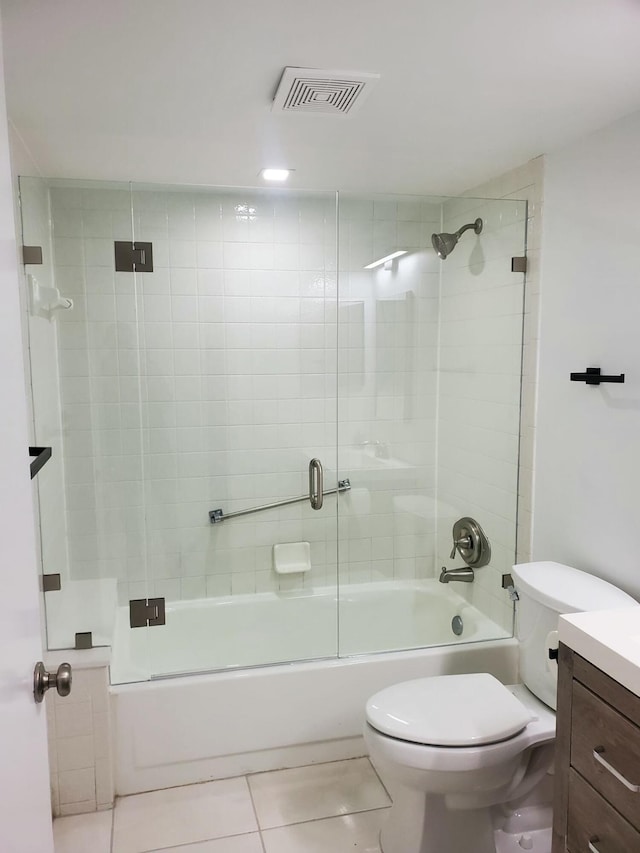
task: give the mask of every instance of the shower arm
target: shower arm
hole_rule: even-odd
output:
[[[466,224],[457,230],[455,233],[458,238],[468,230],[472,230],[476,231],[477,226],[475,222]]]
[[[216,509],[209,512],[210,523],[215,524],[231,518],[251,514],[300,502],[309,501],[309,494],[290,498],[280,501],[225,514],[222,509]],[[344,492],[351,489],[350,479],[343,479],[338,482],[337,488],[329,490],[323,491],[323,496],[327,496]]]

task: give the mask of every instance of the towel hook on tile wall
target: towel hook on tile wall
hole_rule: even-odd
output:
[[[602,375],[600,367],[590,367],[583,373],[570,373],[570,381],[579,381],[584,382],[589,385],[599,385],[604,382],[609,383],[625,383],[625,374],[613,375]]]

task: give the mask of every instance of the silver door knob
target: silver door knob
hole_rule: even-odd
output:
[[[72,685],[72,671],[69,663],[62,663],[58,668],[56,673],[47,672],[43,662],[38,662],[35,667],[34,672],[34,698],[36,703],[41,703],[47,690],[52,687],[56,688],[59,695],[65,697],[70,694]]]

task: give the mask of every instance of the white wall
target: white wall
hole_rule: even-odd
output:
[[[3,699],[0,705],[0,752],[2,759],[0,770],[0,823],[2,827],[2,849],[27,853],[37,848],[47,853],[53,849],[50,812],[45,711],[43,706],[34,704],[32,689],[33,667],[42,653],[39,624],[40,615],[33,513],[27,454],[29,436],[24,381],[23,343],[21,333],[16,239],[2,62],[0,56],[0,285],[2,296],[0,315],[0,398],[1,404],[0,431],[0,582],[4,593],[0,605],[0,668],[2,672]]]
[[[533,549],[534,559],[553,559],[587,569],[640,597],[640,576],[637,543],[640,471],[640,339],[637,331],[640,314],[640,198],[639,189],[640,113],[636,113],[565,149],[549,155],[546,161],[539,383]],[[626,373],[626,384],[592,387],[569,381],[569,373],[598,365],[605,374]]]

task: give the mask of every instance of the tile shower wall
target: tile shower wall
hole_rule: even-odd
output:
[[[341,476],[350,475],[354,489],[340,501],[340,560],[342,581],[355,583],[393,578],[406,579],[433,577],[434,561],[435,433],[439,262],[431,248],[430,233],[440,229],[441,206],[413,198],[346,198],[340,199],[339,395],[338,448]],[[385,267],[368,270],[364,266],[399,249],[408,253]]]
[[[531,500],[533,473],[533,440],[539,283],[539,239],[542,192],[541,160],[534,161],[475,190],[469,195],[506,200],[478,202],[475,198],[461,198],[444,204],[444,230],[452,231],[479,216],[485,221],[480,239],[464,238],[443,266],[441,330],[440,429],[438,478],[440,509],[437,552],[442,565],[450,565],[451,522],[461,515],[472,515],[482,524],[492,544],[491,564],[477,572],[474,586],[461,590],[474,604],[505,627],[510,627],[512,606],[501,586],[501,574],[510,571],[516,549],[516,512],[518,561],[530,560]],[[523,294],[523,275],[511,273],[511,256],[524,254],[524,226],[527,216],[527,284]],[[524,331],[524,357],[521,364],[521,342]],[[523,297],[525,310],[523,331]]]
[[[270,194],[172,192],[136,189],[133,194],[135,239],[153,241],[154,273],[144,274],[114,273],[113,239],[131,239],[130,193],[124,189],[55,187],[51,190],[57,278],[77,301],[61,327],[60,350],[67,453],[66,463],[71,571],[75,578],[118,577],[121,601],[153,593],[171,599],[294,588],[301,581],[278,577],[272,570],[272,545],[279,542],[311,541],[313,569],[301,583],[319,585],[335,581],[335,549],[326,547],[336,520],[329,511],[318,515],[302,504],[211,527],[208,510],[219,507],[226,511],[306,492],[308,459],[315,454],[331,462],[329,448],[335,448],[335,198]]]

